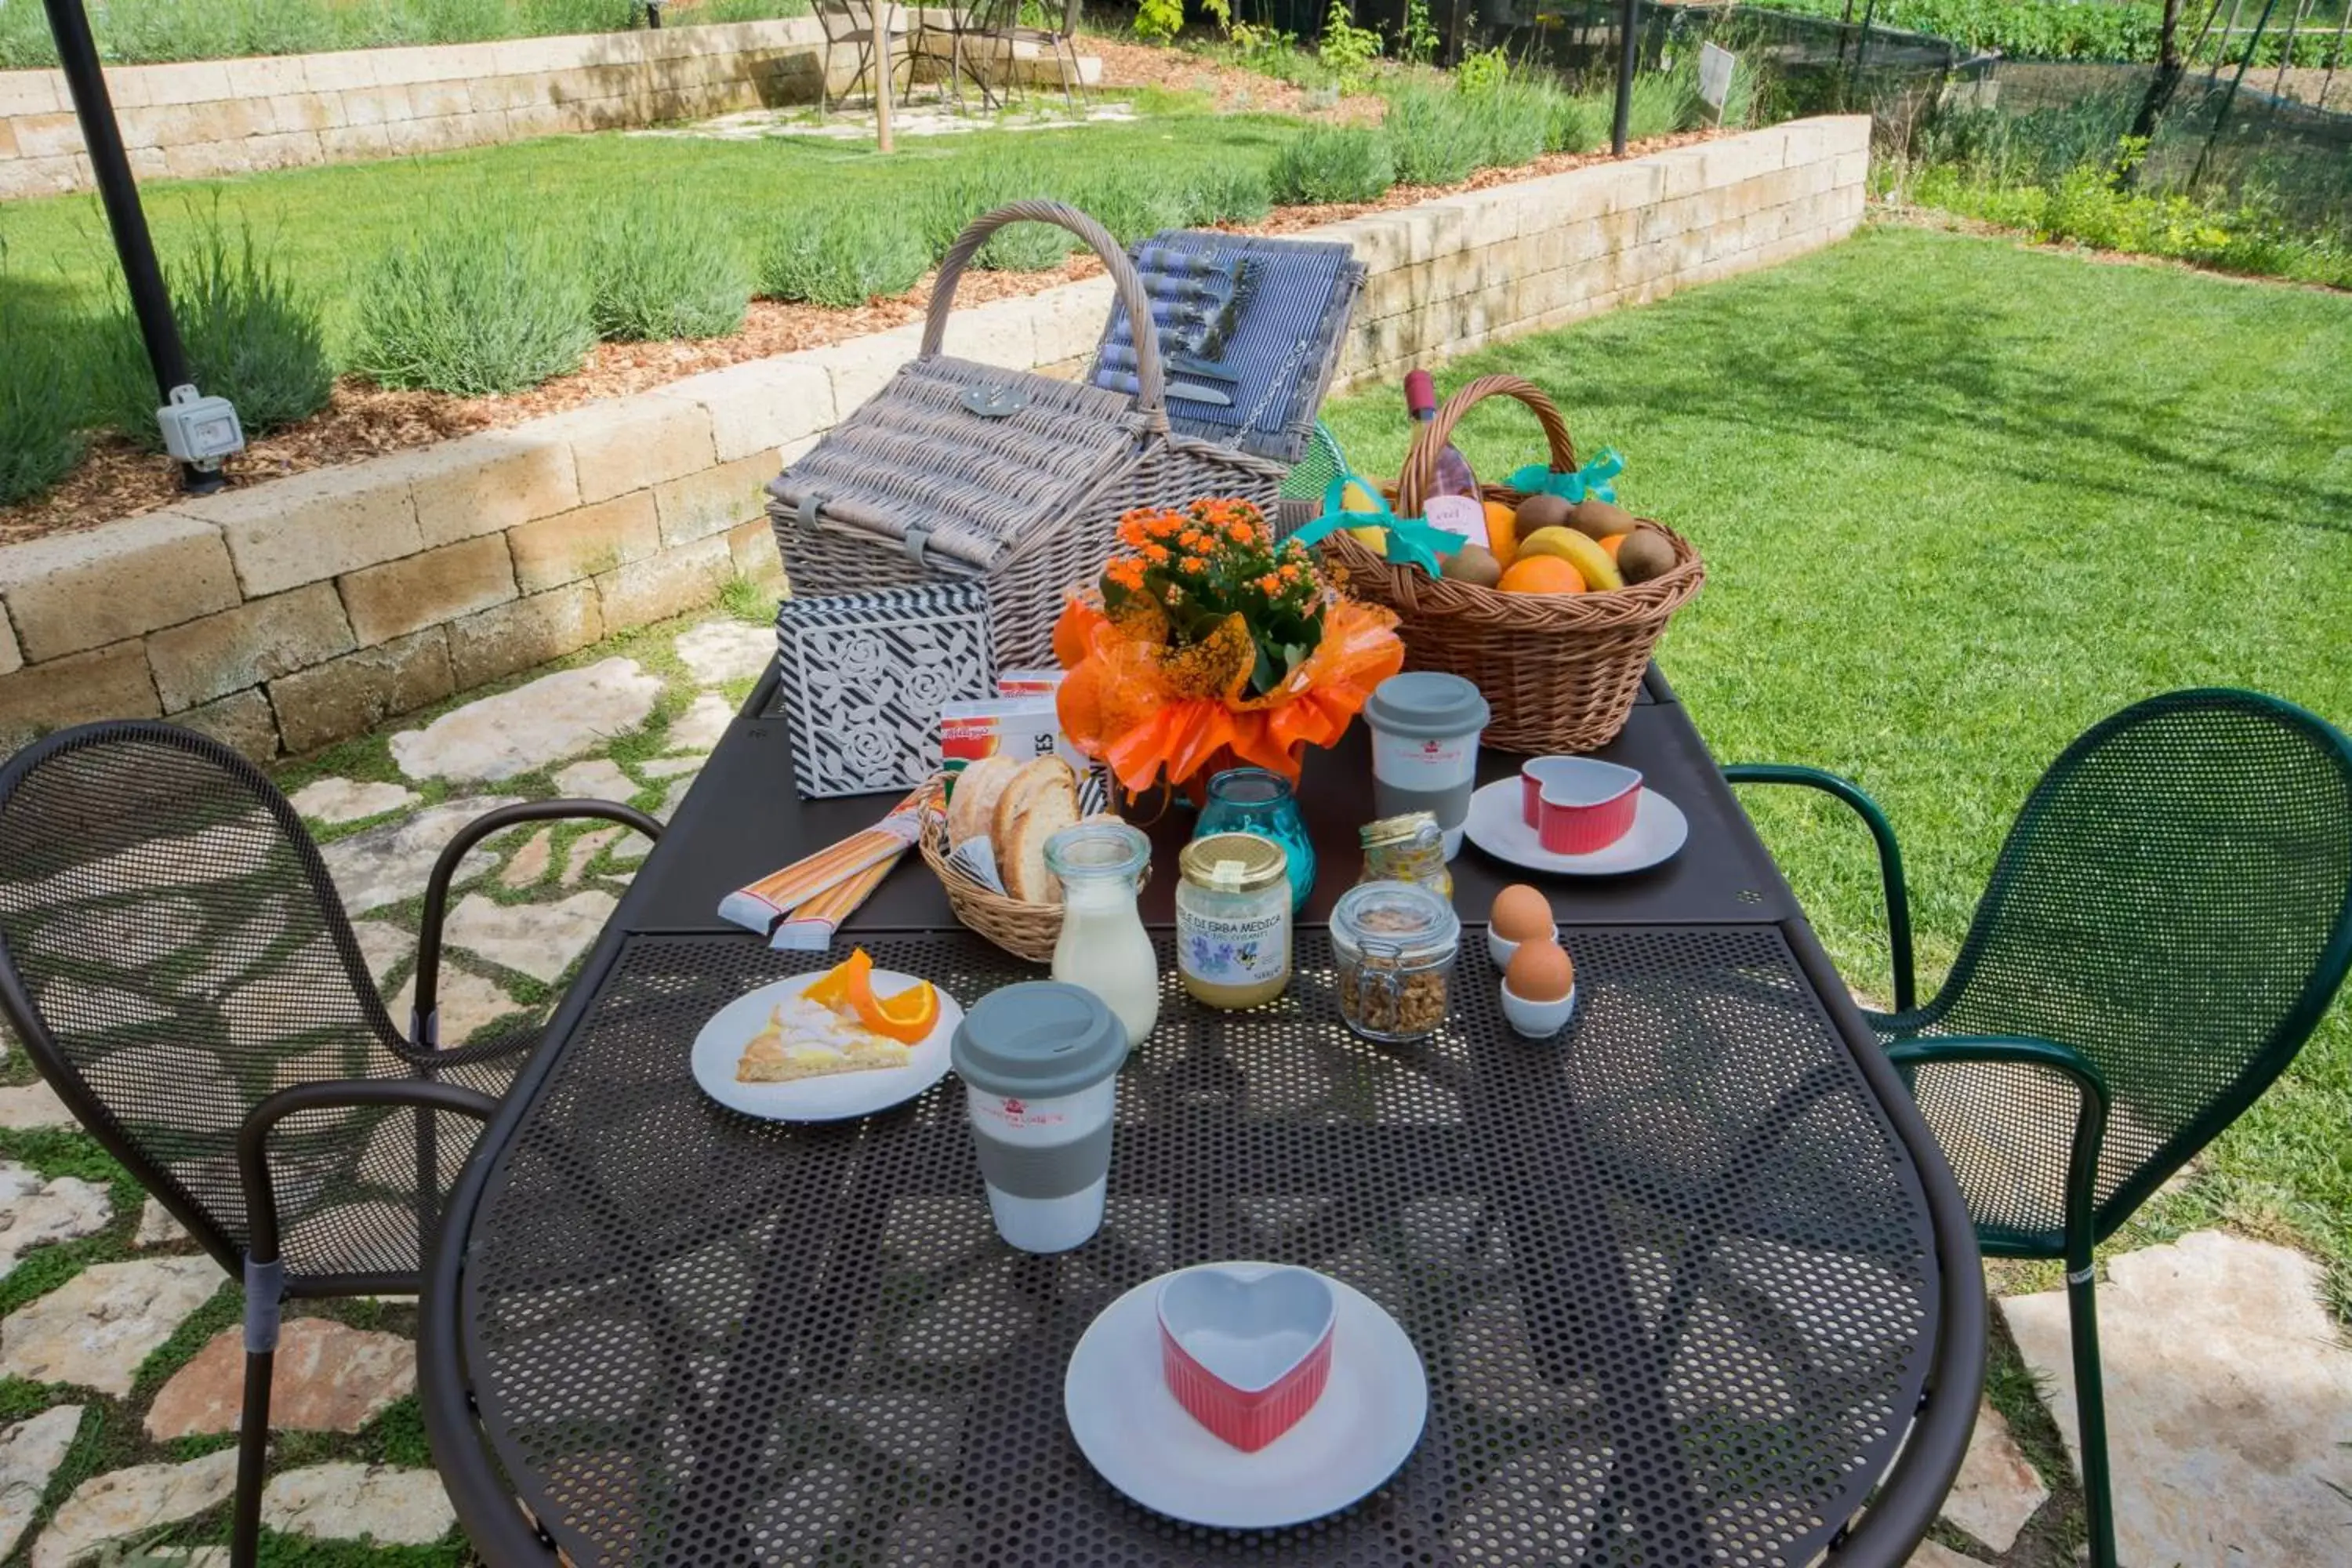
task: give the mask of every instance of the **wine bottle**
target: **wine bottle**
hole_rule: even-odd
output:
[[[1430,523],[1482,546],[1489,543],[1481,494],[1470,464],[1449,439],[1440,447],[1435,463],[1435,478],[1425,498],[1424,516]],[[1434,421],[1438,405],[1433,379],[1424,369],[1409,372],[1403,384],[1409,415],[1416,421],[1425,425]]]
[[[1475,500],[1480,496],[1476,481],[1467,460],[1449,440],[1440,448],[1436,465],[1436,480],[1430,494],[1464,496]],[[1404,392],[1409,412],[1413,419],[1423,424],[1433,423],[1438,406],[1433,378],[1427,371],[1416,369],[1405,376]]]

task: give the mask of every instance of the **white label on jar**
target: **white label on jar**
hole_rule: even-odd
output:
[[[1434,790],[1452,787],[1471,777],[1475,767],[1478,732],[1445,738],[1424,739],[1388,734],[1372,728],[1374,773],[1380,780],[1408,789]]]
[[[1289,968],[1287,885],[1276,888],[1270,910],[1232,917],[1208,916],[1180,909],[1178,912],[1179,963],[1183,972],[1206,984],[1223,986],[1244,986],[1286,976]]]

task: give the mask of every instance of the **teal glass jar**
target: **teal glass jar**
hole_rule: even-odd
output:
[[[1223,771],[1212,777],[1193,836],[1195,840],[1215,834],[1244,832],[1273,840],[1285,849],[1294,913],[1306,903],[1316,879],[1317,859],[1290,784],[1279,774],[1265,768],[1244,767]]]

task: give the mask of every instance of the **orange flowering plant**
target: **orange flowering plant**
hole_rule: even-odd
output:
[[[1107,760],[1126,787],[1140,793],[1159,779],[1188,784],[1212,767],[1249,761],[1297,779],[1305,746],[1336,742],[1377,683],[1402,666],[1392,613],[1339,595],[1323,580],[1309,552],[1295,542],[1276,540],[1259,509],[1244,500],[1202,500],[1182,510],[1144,509],[1126,513],[1118,527],[1121,550],[1107,563],[1094,591],[1074,593],[1055,630],[1055,649],[1067,673],[1058,700],[1064,731],[1084,750]]]
[[[1118,536],[1129,552],[1108,562],[1099,584],[1106,611],[1116,623],[1165,628],[1164,644],[1173,650],[1201,646],[1221,671],[1233,618],[1236,617],[1255,653],[1245,689],[1252,697],[1273,694],[1322,640],[1324,588],[1306,547],[1275,542],[1258,508],[1243,500],[1196,500],[1184,511],[1142,508],[1123,515]]]

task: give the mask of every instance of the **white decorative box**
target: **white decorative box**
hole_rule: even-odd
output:
[[[939,715],[944,702],[991,697],[995,689],[991,627],[984,592],[978,584],[958,583],[783,601],[777,616],[778,659],[792,738],[796,787],[804,798],[903,791],[937,772],[941,764]]]

